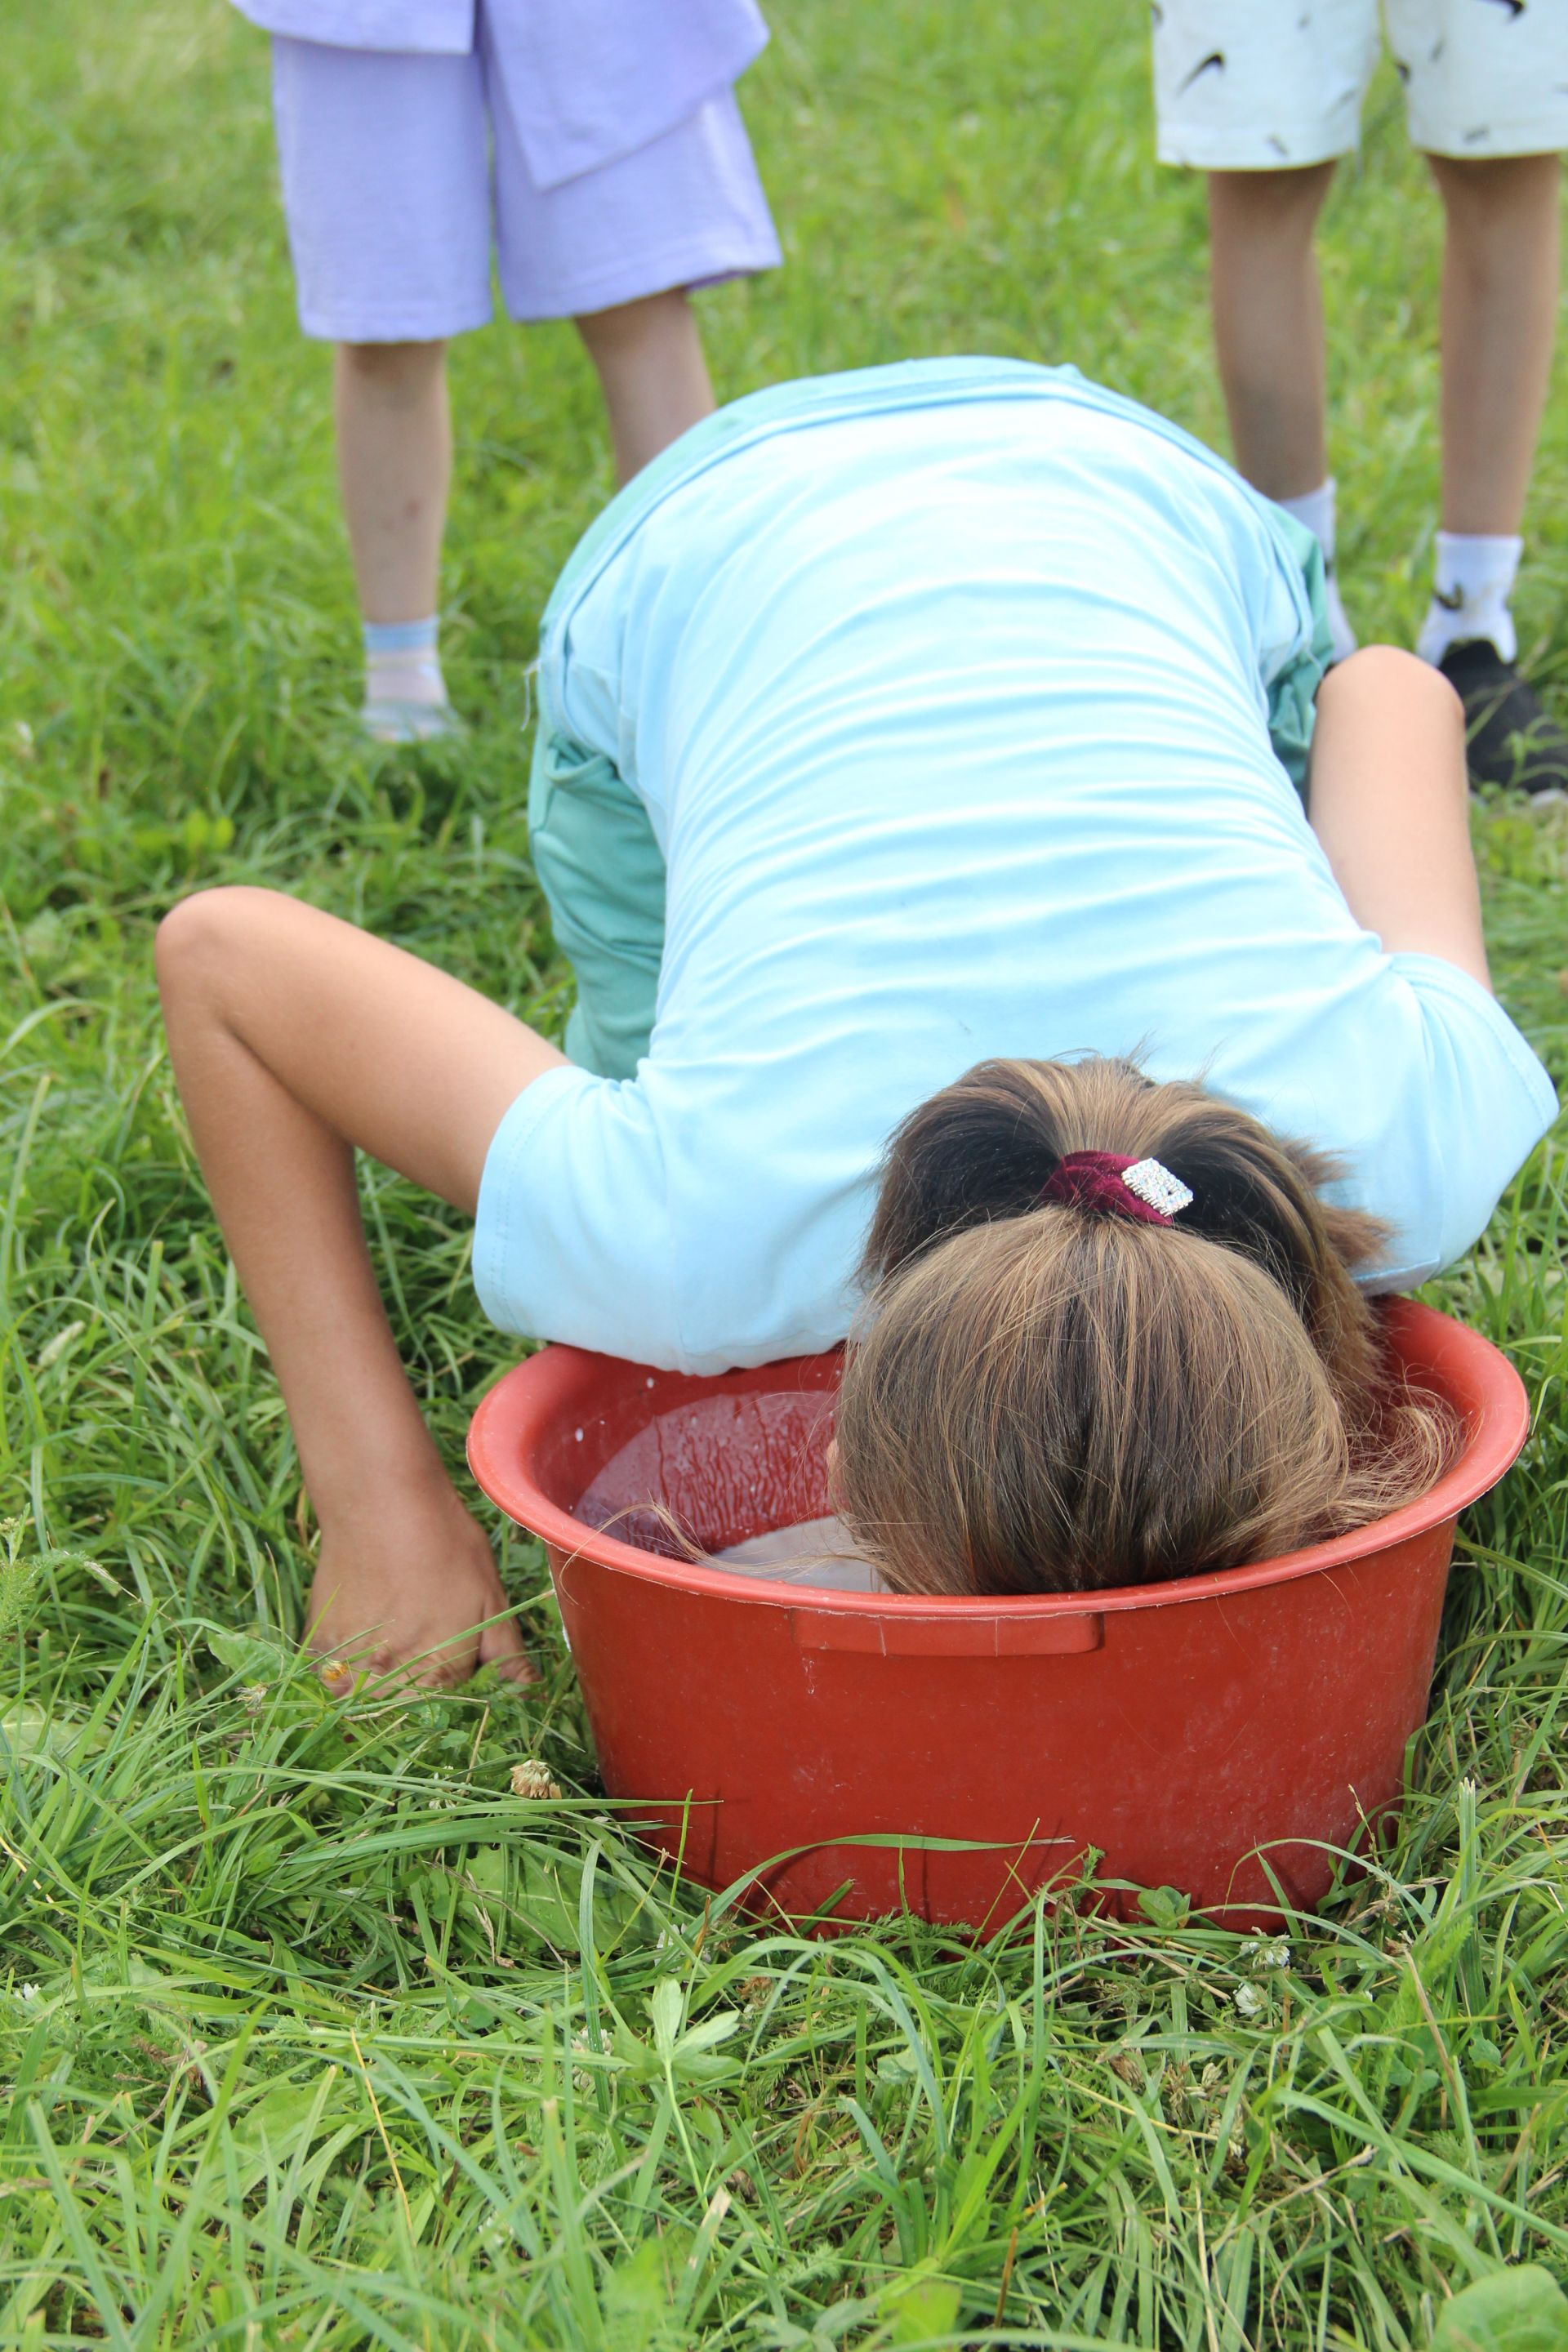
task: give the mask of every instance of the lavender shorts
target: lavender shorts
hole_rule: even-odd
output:
[[[489,38],[481,8],[475,49],[458,56],[358,51],[276,36],[273,44],[274,97],[285,205],[304,332],[331,341],[366,342],[439,340],[482,325],[491,318],[491,241],[506,310],[520,321],[590,313],[668,289],[700,284],[778,265],[781,251],[735,99],[726,91],[635,152],[542,192],[531,180],[509,103],[506,63]]]

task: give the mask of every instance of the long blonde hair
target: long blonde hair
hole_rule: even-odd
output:
[[[1334,1165],[1194,1084],[1152,1082],[1130,1062],[1094,1057],[1070,1062],[994,1061],[982,1064],[910,1114],[890,1141],[862,1269],[868,1301],[850,1345],[838,1406],[835,1500],[852,1534],[896,1591],[1010,1593],[1142,1583],[1266,1558],[1363,1523],[1425,1492],[1450,1458],[1455,1433],[1443,1405],[1394,1379],[1376,1310],[1352,1279],[1384,1240],[1376,1221],[1321,1198]],[[1157,1159],[1192,1190],[1193,1201],[1168,1227],[1040,1197],[1060,1160],[1085,1150]]]

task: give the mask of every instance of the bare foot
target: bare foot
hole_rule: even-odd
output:
[[[509,1610],[487,1538],[449,1486],[437,1496],[386,1497],[374,1511],[325,1529],[306,1613],[309,1644],[323,1657],[322,1677],[329,1689],[347,1689],[354,1676],[400,1675],[419,1685],[444,1686],[462,1682],[486,1664],[520,1684],[538,1679]]]

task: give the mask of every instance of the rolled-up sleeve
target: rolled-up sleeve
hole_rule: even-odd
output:
[[[1458,967],[1428,955],[1403,951],[1389,958],[1392,970],[1414,992],[1420,1011],[1426,1052],[1429,1129],[1436,1154],[1436,1226],[1430,1242],[1434,1271],[1461,1257],[1484,1231],[1504,1190],[1558,1115],[1558,1097],[1546,1070],[1495,998]]]
[[[542,1074],[512,1103],[492,1139],[482,1174],[473,1248],[473,1278],[483,1311],[501,1330],[561,1341],[672,1370],[682,1367],[670,1220],[661,1148],[646,1100],[635,1083],[607,1080],[569,1066]]]

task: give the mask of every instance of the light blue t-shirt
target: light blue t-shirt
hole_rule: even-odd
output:
[[[666,943],[650,1047],[631,1080],[555,1070],[530,1086],[501,1122],[483,1174],[474,1264],[482,1305],[501,1328],[703,1372],[825,1347],[845,1337],[880,1152],[905,1113],[983,1057],[1140,1053],[1152,1077],[1199,1077],[1281,1132],[1332,1151],[1349,1171],[1339,1193],[1394,1229],[1377,1287],[1409,1287],[1466,1250],[1556,1108],[1547,1074],[1497,1003],[1459,970],[1423,954],[1388,954],[1353,919],[1268,737],[1268,683],[1311,641],[1309,598],[1271,510],[1217,459],[1158,418],[1064,372],[998,362],[931,362],[781,388],[728,412],[728,433],[617,529],[613,508],[551,609],[541,667],[545,709],[567,736],[609,758],[646,805],[668,870]]]

